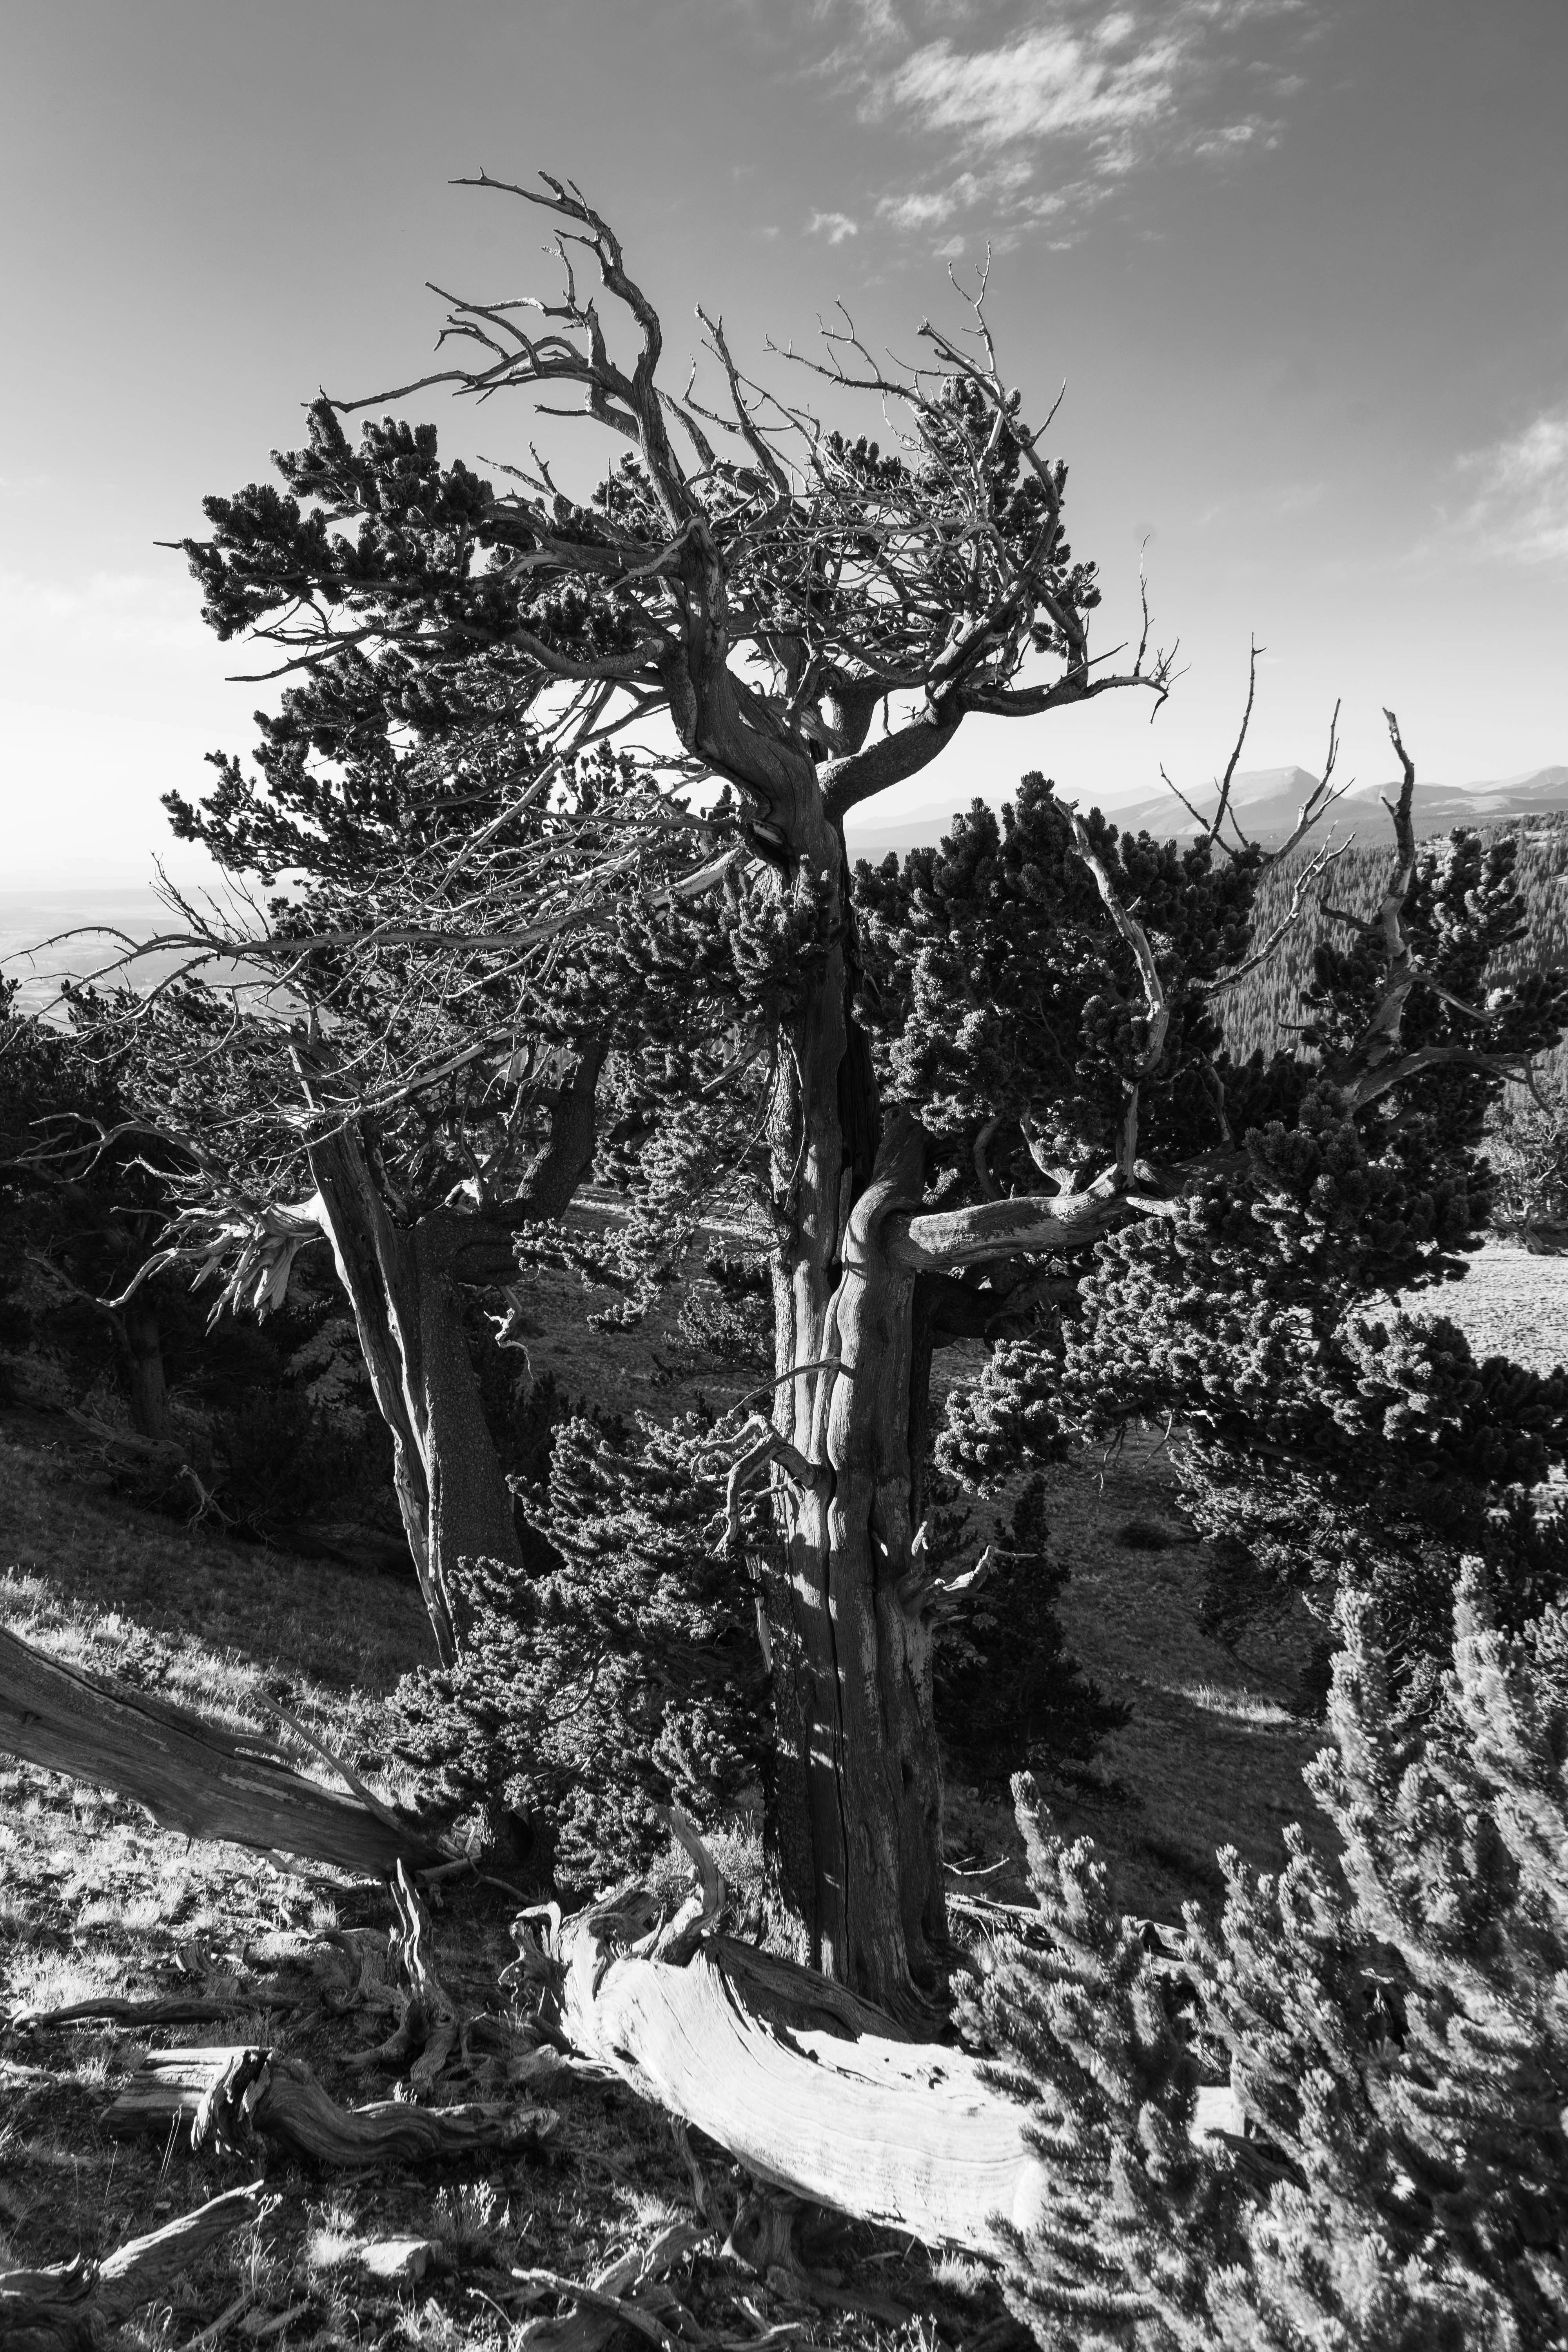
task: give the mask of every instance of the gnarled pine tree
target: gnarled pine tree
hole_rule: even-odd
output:
[[[443,341],[468,357],[384,398],[444,383],[478,396],[520,387],[558,405],[563,393],[630,449],[587,503],[566,497],[542,462],[496,486],[436,460],[433,433],[386,425],[352,449],[328,401],[311,410],[310,447],[281,463],[290,496],[260,488],[209,504],[213,538],[191,547],[215,626],[278,641],[292,668],[321,682],[393,677],[400,693],[445,702],[479,663],[497,698],[527,708],[549,689],[587,726],[668,715],[689,760],[733,788],[754,898],[769,913],[778,981],[761,1008],[774,1074],[768,1107],[778,1373],[771,1460],[787,1562],[772,1592],[779,1840],[785,1883],[823,1967],[895,2003],[937,1988],[943,1922],[929,1628],[914,1537],[908,1335],[917,1274],[1040,1245],[1058,1221],[1048,1204],[921,1232],[921,1135],[908,1120],[883,1136],[871,1058],[853,1011],[858,965],[842,822],[852,807],[930,764],[970,714],[1031,716],[1130,686],[1163,692],[1168,667],[1141,654],[1125,672],[1091,667],[1087,626],[1099,588],[1064,536],[1065,467],[1047,459],[1001,376],[981,309],[973,353],[930,328],[931,369],[894,383],[872,363],[850,330],[830,333],[822,366],[834,394],[899,404],[905,428],[894,450],[847,440],[748,383],[715,320],[706,327],[722,403],[717,409],[660,383],[663,331],[613,232],[571,186],[508,192],[553,216],[566,279],[549,305],[456,303]],[[586,267],[632,333],[633,355],[621,363],[599,302],[577,283]],[[890,696],[900,722],[873,731]]]
[[[936,760],[969,715],[1036,716],[1121,688],[1164,693],[1170,666],[1142,646],[1121,672],[1091,664],[1087,634],[1099,587],[1064,536],[1064,479],[999,372],[980,293],[967,344],[927,327],[930,366],[897,378],[877,367],[847,321],[813,366],[834,403],[864,399],[899,418],[891,448],[848,439],[742,374],[719,322],[704,320],[716,399],[662,385],[663,330],[611,229],[569,184],[499,191],[553,216],[565,286],[553,304],[455,302],[442,341],[461,356],[383,399],[444,384],[478,398],[518,389],[557,414],[563,395],[629,449],[585,502],[568,497],[540,457],[495,485],[438,461],[432,430],[372,425],[355,451],[328,400],[312,408],[309,447],[280,461],[290,496],[259,488],[208,505],[214,537],[191,548],[216,627],[268,637],[320,691],[463,704],[470,677],[510,709],[545,711],[579,743],[667,719],[692,772],[730,787],[710,821],[736,837],[715,893],[578,933],[560,982],[581,1034],[614,1017],[627,1048],[647,1201],[661,1215],[727,1165],[755,1171],[773,1272],[776,1384],[733,1475],[769,1480],[777,1540],[763,1580],[773,1714],[772,1839],[811,1955],[827,1972],[907,2012],[940,1992],[945,1939],[931,1643],[942,1596],[920,1546],[931,1348],[962,1333],[1005,1343],[946,1448],[957,1467],[1051,1422],[1089,1255],[1103,1239],[1146,1225],[1177,1244],[1216,1197],[1234,1220],[1270,1215],[1265,1170],[1310,1159],[1328,1111],[1379,1170],[1346,1211],[1406,1273],[1443,1272],[1476,1223],[1462,1181],[1423,1191],[1395,1092],[1464,1069],[1485,1088],[1555,1029],[1549,1003],[1464,1008],[1400,920],[1414,874],[1410,772],[1398,806],[1399,863],[1377,930],[1380,977],[1366,1020],[1316,1075],[1298,1059],[1237,1073],[1224,1066],[1212,995],[1268,945],[1249,936],[1259,853],[1220,846],[1239,740],[1213,823],[1188,851],[1126,840],[1029,784],[1005,829],[976,814],[945,848],[856,886],[843,844],[847,814]],[[1297,838],[1331,800],[1332,750]],[[1089,1412],[1082,1365],[1067,1385],[1074,1412]]]

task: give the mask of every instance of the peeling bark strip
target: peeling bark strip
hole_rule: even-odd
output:
[[[377,1812],[358,1798],[310,1780],[259,1740],[227,1732],[167,1700],[135,1692],[43,1654],[7,1629],[0,1628],[0,1750],[33,1764],[115,1790],[143,1804],[161,1825],[202,1839],[226,1840],[258,1852],[284,1852],[372,1876],[391,1873],[401,1857],[415,1868],[432,1866],[451,1855],[437,1833],[417,1821]]]
[[[524,2105],[510,2108],[468,2104],[440,2109],[422,2108],[406,2100],[387,2100],[347,2109],[330,2097],[303,2067],[268,2050],[245,2046],[180,2049],[152,2053],[104,2115],[105,2128],[122,2137],[148,2132],[166,2139],[172,2125],[188,2120],[194,2147],[211,2141],[221,2148],[248,2150],[255,2137],[334,2169],[361,2170],[509,2151],[548,2137],[558,2119],[553,2110]]]
[[[984,2083],[978,2063],[958,2050],[895,2039],[896,2027],[847,2035],[822,2023],[832,1993],[813,1972],[770,1962],[769,2018],[759,2018],[748,2001],[752,1987],[727,1966],[721,1938],[707,1945],[683,1968],[621,1950],[618,1929],[637,1927],[605,1905],[567,1925],[559,1942],[561,2024],[574,2048],[609,2066],[643,2096],[697,2125],[767,2182],[863,2219],[996,2260],[1009,2253],[998,2220],[1026,2233],[1042,2221],[1046,2172],[1026,2143],[1026,2110]],[[787,2022],[793,1979],[795,2023]]]
[[[142,2305],[164,2293],[172,2282],[219,2238],[257,2220],[263,2210],[260,2181],[232,2190],[153,2233],[130,2241],[98,2265],[77,2257],[71,2263],[39,2270],[0,2272],[0,2342],[11,2352],[89,2352]]]

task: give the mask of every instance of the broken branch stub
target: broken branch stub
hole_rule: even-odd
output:
[[[240,2046],[185,2049],[150,2053],[105,2114],[105,2128],[119,2137],[149,2132],[164,2138],[184,2119],[190,2122],[192,2144],[243,2151],[258,2139],[329,2168],[355,2171],[507,2151],[548,2137],[557,2119],[553,2110],[526,2105],[509,2108],[470,2104],[433,2110],[395,2099],[347,2109],[331,2099],[303,2066],[267,2049]]]

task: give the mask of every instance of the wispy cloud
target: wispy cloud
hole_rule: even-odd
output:
[[[929,130],[969,131],[988,142],[1036,142],[1065,134],[1112,139],[1163,114],[1173,102],[1181,54],[1180,41],[1163,32],[1140,44],[1131,15],[1122,10],[1105,18],[1095,33],[1083,37],[1060,21],[1036,26],[996,48],[964,51],[945,36],[916,50],[874,85],[867,100],[868,110],[900,110]]]
[[[1279,109],[1303,84],[1279,58],[1257,53],[1264,26],[1291,16],[1309,22],[1317,0],[1133,0],[1108,9],[1101,0],[1037,0],[1026,21],[995,38],[996,5],[945,9],[940,31],[918,22],[925,0],[907,0],[901,15],[885,0],[848,0],[849,37],[833,54],[835,69],[856,85],[863,120],[898,121],[952,158],[921,184],[887,193],[878,201],[878,217],[911,233],[928,232],[984,204],[997,227],[1083,213],[1142,165],[1179,154],[1218,164],[1277,144],[1283,132]]]
[[[1457,520],[1460,529],[1494,554],[1530,563],[1568,562],[1568,402],[1541,413],[1521,431],[1460,460],[1460,471],[1472,486],[1471,500]]]
[[[963,170],[939,186],[880,197],[877,205],[877,215],[898,228],[921,229],[943,225],[959,214],[980,205],[1009,200],[1030,182],[1034,173],[1029,162],[1016,158],[1004,161],[984,173]]]
[[[858,223],[852,217],[838,211],[816,211],[810,216],[806,225],[808,234],[825,236],[830,245],[837,246],[858,235]]]

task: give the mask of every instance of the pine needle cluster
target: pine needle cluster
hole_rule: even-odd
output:
[[[425,1801],[457,1811],[486,1809],[524,1843],[531,1867],[564,1892],[590,1891],[649,1862],[667,1839],[660,1809],[676,1801],[702,1827],[759,1798],[764,1749],[764,1675],[752,1598],[741,1571],[715,1548],[724,1494],[711,1426],[690,1415],[669,1430],[645,1417],[628,1431],[577,1416],[556,1429],[546,1494],[520,1496],[525,1514],[559,1564],[531,1579],[486,1560],[462,1563],[458,1598],[458,1656],[452,1668],[407,1676],[394,1696],[397,1753]]]
[[[1547,2352],[1568,2337],[1568,1608],[1558,1602],[1516,1638],[1496,1625],[1478,1563],[1461,1584],[1449,1669],[1436,1703],[1418,1719],[1395,1706],[1372,1604],[1347,1599],[1330,1711],[1335,1742],[1308,1776],[1342,1844],[1337,1868],[1318,1860],[1297,1830],[1281,1874],[1258,1877],[1224,1854],[1227,1895],[1217,1924],[1189,1909],[1179,1950],[1111,1911],[1092,1848],[1053,1837],[1029,1782],[1015,1784],[1040,1914],[1037,1934],[1005,1944],[968,2021],[1031,2106],[1047,2220],[1017,2247],[1009,2300],[1051,2352],[1123,2345],[1145,2352],[1293,2352],[1325,2345],[1342,2352]]]

